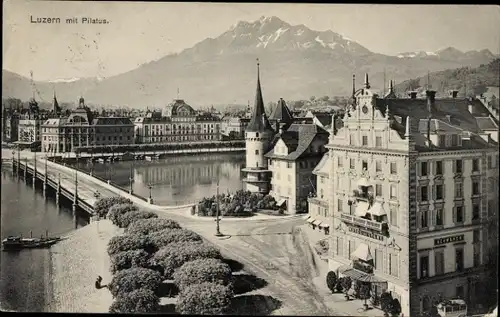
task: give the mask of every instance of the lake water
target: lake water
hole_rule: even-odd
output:
[[[2,167],[1,174],[1,237],[3,239],[10,235],[17,235],[30,236],[30,230],[34,238],[45,234],[46,229],[50,236],[62,236],[88,223],[88,217],[82,212],[78,212],[74,218],[69,203],[61,198],[61,207],[56,206],[54,193],[49,191],[48,199],[44,198],[41,186],[35,189],[31,185],[31,178],[27,185],[22,178],[18,179],[12,172],[12,168]],[[0,308],[7,310],[39,312],[44,310],[47,298],[50,264],[50,255],[48,249],[35,249],[33,250],[22,250],[18,252],[1,252],[0,291]]]
[[[109,163],[94,163],[93,171],[97,175],[111,181],[128,190],[130,186],[130,179],[132,174],[132,188],[135,193],[145,198],[149,197],[149,191],[148,184],[152,184],[151,195],[155,204],[164,205],[183,205],[199,201],[204,197],[215,195],[217,190],[217,181],[219,181],[219,189],[220,193],[229,191],[233,192],[243,188],[241,169],[245,160],[244,154],[225,153],[221,154],[205,154],[193,156],[186,155],[175,157],[169,157],[156,161],[128,161]],[[81,161],[78,164],[80,168],[90,171],[91,163]]]

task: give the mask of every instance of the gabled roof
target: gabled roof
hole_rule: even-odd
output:
[[[476,117],[477,124],[480,129],[483,130],[498,130],[499,126],[498,125],[493,118],[488,116],[489,117]]]
[[[293,120],[293,116],[291,112],[287,106],[285,101],[281,97],[276,106],[273,110],[269,118],[269,120],[277,120],[283,123],[291,123]]]
[[[92,125],[134,125],[128,117],[99,117],[97,118],[96,118],[92,121]]]
[[[323,175],[328,177],[329,173],[329,163],[328,165],[329,159],[329,153],[331,152],[326,152],[318,164],[314,169],[312,173],[316,175]]]
[[[270,151],[265,156],[269,158],[276,158],[288,160],[295,160],[310,155],[319,155],[323,153],[306,153],[309,147],[315,138],[320,137],[325,137],[325,143],[327,143],[329,132],[314,124],[292,124],[283,134],[279,135],[275,138],[274,145]],[[283,141],[289,149],[289,155],[284,155],[274,154],[274,147],[278,139],[284,140]]]

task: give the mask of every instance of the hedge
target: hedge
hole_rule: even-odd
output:
[[[229,287],[214,283],[205,282],[205,283],[189,285],[189,286],[180,291],[176,305],[176,311],[181,314],[215,315],[225,313],[229,307],[232,299],[234,295],[232,289]]]
[[[174,282],[180,290],[184,289],[190,285],[195,284],[200,284],[205,282],[216,283],[227,286],[232,286],[232,272],[230,266],[218,259],[208,258],[203,258],[187,262],[177,269],[175,271],[173,275]]]
[[[128,293],[141,288],[145,288],[150,290],[156,293],[158,290],[162,282],[162,278],[160,273],[156,271],[150,269],[144,268],[132,268],[124,270],[118,271],[114,276],[108,287],[111,293],[114,297]]]
[[[125,204],[116,204],[111,207],[108,212],[107,217],[113,224],[121,228],[125,228],[124,227],[122,223],[122,219],[123,215],[129,212],[134,211],[138,211],[138,207],[132,204],[127,203]]]
[[[138,210],[136,211],[131,211],[126,213],[122,215],[120,219],[122,228],[126,228],[130,226],[133,222],[144,219],[150,219],[155,218],[153,219],[159,218],[157,214],[151,211],[148,211]]]
[[[124,251],[113,254],[110,258],[111,260],[111,271],[114,275],[118,271],[128,269],[134,267],[139,267],[148,268],[150,255],[146,251],[142,250],[130,250],[128,251]]]
[[[110,256],[120,252],[134,250],[143,250],[151,254],[156,251],[154,247],[151,243],[148,237],[143,235],[137,234],[126,234],[113,237],[109,240],[107,251]]]
[[[95,214],[101,218],[106,218],[107,215],[111,207],[112,207],[117,204],[132,204],[131,200],[127,198],[119,196],[113,196],[115,197],[110,197],[102,198],[98,200],[94,203],[94,210]]]
[[[159,218],[161,219],[141,219],[134,222],[124,231],[128,234],[138,234],[147,235],[152,232],[159,231],[165,229],[181,229],[180,225],[175,221],[168,219]]]
[[[150,233],[149,236],[150,241],[157,249],[161,249],[162,247],[166,246],[171,243],[178,242],[202,242],[203,240],[199,235],[192,231],[185,229],[163,229],[163,230]]]
[[[119,294],[114,300],[112,304],[109,309],[109,313],[153,313],[159,311],[159,305],[160,299],[153,291],[148,289],[141,288],[132,291],[128,293]]]

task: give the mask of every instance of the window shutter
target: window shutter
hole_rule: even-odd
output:
[[[442,175],[446,174],[445,173],[445,171],[446,161],[442,161],[441,165]]]
[[[466,219],[466,210],[464,205],[462,208],[462,223],[465,223]]]
[[[421,220],[422,216],[422,212],[420,211],[417,215],[417,228],[419,228],[419,230],[422,226],[422,222]]]
[[[436,174],[433,172],[433,168],[434,164],[430,161],[429,160],[427,164],[428,166],[428,174]]]
[[[454,208],[452,209],[453,215],[452,214],[453,218],[453,223],[456,223],[456,207],[452,207]]]
[[[430,222],[432,226],[435,226],[436,210],[432,210],[430,214],[431,214],[431,222]]]
[[[416,163],[417,170],[417,172],[416,170],[418,176],[421,176],[421,164],[423,163],[419,162],[418,163],[417,165]]]
[[[446,197],[445,192],[446,194],[445,185],[445,184],[443,182],[442,187],[442,198],[444,201]]]
[[[456,160],[453,160],[452,163],[453,167],[452,165],[453,171],[453,173],[456,173],[456,164],[457,166]]]
[[[431,194],[432,200],[436,200],[436,185],[429,186],[431,187]]]

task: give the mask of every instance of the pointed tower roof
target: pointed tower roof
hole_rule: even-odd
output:
[[[281,97],[276,106],[273,110],[269,118],[271,120],[277,120],[282,123],[291,123],[293,120],[293,116],[291,112],[287,106],[285,101]]]
[[[388,88],[389,88],[388,92],[386,93],[384,97],[387,98],[396,98],[396,96],[394,92],[393,84],[393,80],[390,80],[390,83]]]
[[[53,111],[56,115],[57,114],[61,112],[61,109],[59,105],[56,97],[56,93],[54,89],[53,105]]]
[[[371,87],[368,79],[368,73],[365,73],[365,75],[364,88],[369,89]]]
[[[256,132],[273,131],[265,112],[264,104],[262,94],[260,82],[260,76],[259,67],[260,65],[257,58],[257,82],[256,95],[254,107],[251,119],[247,127],[246,131],[251,132]]]

